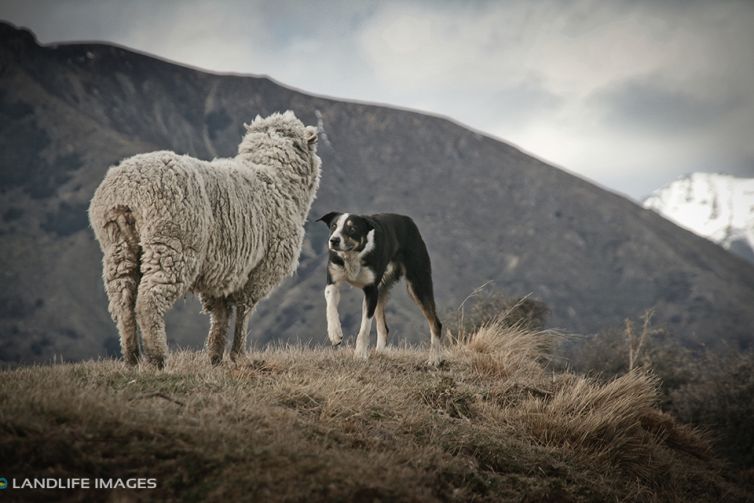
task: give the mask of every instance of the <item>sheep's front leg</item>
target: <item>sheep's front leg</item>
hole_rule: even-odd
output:
[[[249,278],[243,289],[230,296],[236,304],[236,318],[233,343],[230,356],[234,361],[245,354],[246,349],[249,321],[257,303],[266,297],[281,281],[288,271],[285,265],[291,262],[292,258],[285,253],[292,253],[288,248],[282,246],[278,253],[269,252],[263,261],[250,273]]]
[[[180,254],[160,243],[156,237],[142,245],[143,249],[140,268],[141,274],[135,305],[136,320],[141,332],[146,360],[160,369],[164,367],[167,350],[167,344],[164,315],[186,291],[186,278],[191,276],[190,266],[193,262],[193,257],[187,253]]]
[[[254,307],[242,302],[236,302],[236,314],[234,334],[230,356],[234,362],[239,360],[246,354],[246,349],[249,321]]]
[[[208,297],[202,296],[201,300],[204,308],[210,315],[211,323],[206,345],[210,360],[213,365],[218,365],[221,363],[226,342],[226,335],[230,313],[230,304],[227,299],[223,298]]]

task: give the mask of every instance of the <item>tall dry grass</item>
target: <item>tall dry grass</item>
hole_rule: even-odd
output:
[[[656,409],[657,381],[651,374],[636,370],[605,384],[574,373],[553,370],[550,363],[555,334],[508,326],[498,320],[447,346],[445,363],[438,370],[424,366],[425,351],[410,348],[392,349],[365,362],[354,360],[348,352],[285,346],[255,353],[248,362],[211,367],[203,354],[183,351],[171,354],[164,371],[133,369],[114,361],[22,368],[2,373],[0,392],[0,457],[4,473],[16,476],[157,476],[160,486],[152,492],[116,492],[111,498],[206,500],[335,501],[745,501],[748,495],[725,479],[703,436]]]
[[[627,319],[623,330],[609,330],[589,339],[566,343],[566,359],[576,370],[598,375],[601,380],[612,379],[638,368],[649,370],[660,379],[657,399],[661,409],[687,423],[704,430],[714,449],[728,464],[728,473],[739,472],[739,479],[754,488],[754,385],[754,352],[742,350],[734,345],[721,344],[714,349],[701,346],[686,346],[678,336],[651,325],[653,311],[649,310],[639,319],[641,330],[636,334],[633,321]]]

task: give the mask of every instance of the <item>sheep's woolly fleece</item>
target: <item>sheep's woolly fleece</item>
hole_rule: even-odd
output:
[[[316,128],[304,126],[291,111],[265,118],[257,117],[247,128],[236,157],[208,162],[166,151],[136,155],[111,168],[96,191],[89,207],[90,221],[103,252],[103,276],[111,314],[118,327],[124,358],[133,364],[138,360],[140,351],[136,330],[137,323],[142,335],[143,350],[150,361],[161,367],[167,350],[163,315],[178,298],[189,292],[197,292],[213,320],[207,344],[213,362],[222,358],[225,332],[232,307],[236,306],[237,316],[232,356],[244,352],[247,318],[253,306],[296,269],[304,235],[304,223],[319,185],[320,160],[316,153]]]

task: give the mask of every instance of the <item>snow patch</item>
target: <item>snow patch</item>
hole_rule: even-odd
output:
[[[754,178],[741,178],[728,175],[709,173],[693,173],[653,192],[643,203],[644,207],[655,211],[678,225],[715,242],[745,257],[748,253],[740,253],[739,247],[743,244],[754,251]]]

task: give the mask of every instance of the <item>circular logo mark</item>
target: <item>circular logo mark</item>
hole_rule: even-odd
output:
[[[6,478],[2,477],[0,477],[0,490],[3,490],[8,488],[8,481]]]

